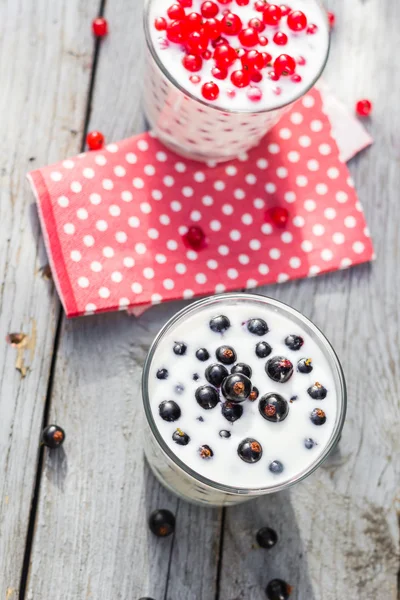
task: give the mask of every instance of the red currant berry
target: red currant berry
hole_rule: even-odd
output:
[[[245,70],[236,70],[238,71],[234,71],[231,75],[231,80],[234,85],[239,88],[242,88],[248,86],[250,82],[250,78],[249,73]]]
[[[313,35],[314,34],[318,31],[318,26],[314,24],[309,24],[307,28],[307,34]]]
[[[155,28],[157,31],[161,31],[166,30],[167,26],[167,20],[162,17],[158,18],[156,18],[154,24]]]
[[[274,224],[278,227],[284,227],[287,225],[289,218],[289,211],[285,207],[277,206],[267,211],[267,218],[271,219]]]
[[[228,73],[227,69],[217,67],[216,65],[212,70],[211,72],[213,77],[217,79],[222,80],[226,79],[228,75]]]
[[[220,36],[214,40],[212,40],[211,45],[215,48],[221,45],[229,45],[229,43],[227,39],[221,36]]]
[[[185,69],[191,72],[196,72],[200,70],[201,70],[202,64],[202,59],[200,56],[192,54],[188,54],[183,57],[182,62]]]
[[[220,21],[214,18],[210,18],[212,19],[207,20],[204,26],[205,31],[209,38],[209,39],[213,41],[218,39],[220,37],[222,29]]]
[[[192,0],[178,0],[179,4],[183,7],[185,8],[189,8],[192,7]]]
[[[218,0],[219,3],[225,5],[229,4],[233,1],[231,0]]]
[[[267,6],[267,0],[257,0],[255,3],[255,10],[259,12],[263,12]]]
[[[281,78],[280,77],[276,72],[272,70],[273,71],[269,71],[268,75],[271,80],[273,81],[277,81]]]
[[[168,17],[172,20],[180,20],[184,18],[185,18],[185,13],[184,9],[180,4],[176,3],[175,3],[168,8],[167,13]]]
[[[253,28],[249,27],[250,28],[243,29],[239,34],[239,40],[243,47],[250,47],[255,46],[258,42],[259,38],[258,37],[258,33]]]
[[[233,89],[229,89],[226,91],[226,95],[230,98],[233,99],[236,95],[236,91]]]
[[[282,16],[281,10],[279,6],[273,4],[269,4],[266,8],[263,13],[263,20],[265,24],[270,25],[277,25],[279,22]]]
[[[259,43],[261,46],[265,46],[269,43],[267,38],[264,36],[260,36],[259,39]]]
[[[217,99],[219,95],[219,90],[220,92],[218,85],[213,82],[206,82],[202,87],[202,94],[204,98],[210,101],[213,101]]]
[[[292,81],[296,83],[298,83],[302,81],[302,77],[296,73],[291,76],[291,81]]]
[[[102,148],[104,144],[105,139],[103,134],[101,132],[97,131],[92,131],[87,134],[86,143],[90,150],[98,150]]]
[[[264,53],[261,53],[263,60],[263,67],[271,66],[272,56],[272,55],[266,52],[262,52]]]
[[[92,28],[93,32],[96,37],[103,37],[107,35],[108,31],[108,23],[106,19],[102,17],[101,17],[94,19],[92,23]]]
[[[205,52],[203,52],[202,56],[204,60],[210,60],[212,58],[212,54],[210,50],[207,49]]]
[[[215,2],[211,1],[206,1],[202,3],[201,8],[201,13],[203,17],[207,18],[211,18],[215,17],[218,13],[219,12],[219,8],[217,4]]]
[[[273,38],[274,43],[281,46],[286,45],[288,41],[288,37],[285,33],[281,32],[276,32]]]
[[[198,226],[191,226],[183,237],[184,243],[188,246],[194,249],[199,250],[206,246],[206,237],[203,230]]]
[[[187,35],[187,30],[183,21],[174,20],[167,25],[166,34],[168,40],[174,43],[183,43]]]
[[[331,29],[334,27],[336,19],[335,14],[331,12],[328,12],[327,15],[329,24]]]
[[[234,49],[230,46],[226,44],[222,44],[217,47],[214,52],[214,58],[218,67],[221,68],[227,68],[237,59],[237,55]]]
[[[192,12],[185,18],[186,28],[188,32],[199,31],[203,26],[203,20],[202,16],[198,13],[196,12]]]
[[[295,60],[290,55],[282,54],[275,59],[274,64],[274,69],[275,73],[279,76],[284,75],[291,75],[295,72],[296,64]]]
[[[291,9],[286,5],[280,5],[281,12],[282,16],[286,16],[290,13]]]
[[[361,117],[367,117],[371,114],[372,110],[372,104],[369,100],[365,99],[358,101],[356,105],[356,113]]]
[[[230,12],[224,16],[221,22],[222,28],[222,32],[226,35],[237,35],[241,31],[242,27],[242,22],[238,15]]]
[[[240,6],[247,6],[250,2],[250,0],[236,0],[237,5]]]
[[[252,82],[258,83],[262,81],[263,77],[261,73],[258,71],[253,71],[250,76]]]
[[[247,91],[247,95],[250,100],[254,102],[259,102],[262,98],[262,92],[259,88],[254,86],[255,87],[250,87]]]
[[[256,50],[248,50],[241,59],[242,64],[244,68],[251,71],[256,70],[261,70],[264,66],[264,59],[261,53]]]
[[[288,27],[293,31],[300,31],[304,30],[307,26],[307,18],[305,14],[301,11],[291,11],[287,18]]]
[[[248,25],[250,27],[257,31],[259,33],[263,32],[265,30],[265,26],[263,22],[259,19],[257,18],[253,18],[249,20]]]
[[[191,75],[189,78],[189,79],[193,84],[197,84],[200,83],[201,79],[198,75]]]
[[[187,51],[191,54],[201,54],[207,50],[208,44],[208,37],[202,32],[194,31],[189,34],[186,40],[186,45]]]
[[[306,59],[304,57],[300,56],[298,56],[296,60],[297,64],[301,66],[304,66],[306,63]]]

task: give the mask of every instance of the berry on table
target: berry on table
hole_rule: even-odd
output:
[[[263,12],[263,20],[265,24],[270,25],[277,26],[282,16],[282,13],[280,7],[274,4],[269,4],[265,9]]]
[[[244,363],[238,363],[232,367],[231,370],[231,374],[233,374],[237,373],[242,374],[249,378],[251,378],[252,374],[252,370],[250,366]]]
[[[179,428],[173,433],[172,437],[173,441],[174,441],[179,445],[180,445],[184,446],[188,444],[190,440],[190,437],[180,429]]]
[[[163,509],[153,511],[151,514],[148,521],[149,527],[152,533],[158,537],[166,537],[174,533],[175,527],[175,517],[169,510]]]
[[[313,369],[312,360],[311,358],[303,358],[299,360],[297,365],[297,369],[300,373],[307,374],[311,373]]]
[[[267,324],[266,321],[260,318],[253,318],[255,319],[250,319],[247,323],[247,328],[249,332],[255,335],[260,336],[266,335],[268,333],[269,329]]]
[[[202,66],[203,62],[202,58],[200,56],[196,55],[188,54],[183,57],[182,62],[182,63],[186,70],[190,71],[191,72],[196,72],[200,70]]]
[[[155,29],[158,31],[162,31],[166,30],[167,26],[167,22],[165,18],[161,17],[157,18],[156,18],[154,22]]]
[[[239,403],[245,401],[249,396],[252,390],[252,385],[250,379],[244,375],[238,373],[227,376],[224,380],[222,384],[221,389],[223,395],[227,400],[232,402]]]
[[[280,579],[272,579],[268,584],[266,588],[266,593],[268,600],[287,600],[290,596],[292,591],[292,587],[290,586],[284,581]]]
[[[41,443],[51,449],[55,449],[61,446],[65,440],[65,432],[62,428],[55,424],[51,424],[46,427],[43,431],[41,437]]]
[[[223,315],[219,315],[211,319],[209,324],[210,328],[213,332],[219,333],[223,333],[227,330],[228,330],[231,325],[229,320],[228,317],[227,317]]]
[[[245,462],[250,463],[254,463],[258,462],[261,458],[263,452],[261,444],[256,440],[252,438],[245,438],[239,445],[237,451],[240,458]]]
[[[222,33],[226,35],[237,35],[241,31],[242,27],[242,22],[239,16],[229,11],[223,18],[221,22],[222,29]]]
[[[269,356],[270,355],[272,351],[272,347],[266,342],[259,342],[256,346],[255,352],[257,357],[261,358],[265,358]]]
[[[164,380],[168,378],[169,373],[167,369],[163,368],[161,369],[159,369],[156,374],[157,379],[162,380]]]
[[[250,27],[244,29],[242,29],[239,34],[239,40],[243,47],[250,47],[254,46],[258,43],[259,37],[258,38],[258,33],[254,28]]]
[[[224,417],[230,422],[234,422],[242,416],[243,412],[243,408],[241,404],[232,402],[225,402],[222,406],[221,412]]]
[[[313,424],[319,426],[323,425],[326,421],[326,416],[325,412],[321,409],[320,408],[316,408],[310,413],[310,418]]]
[[[174,354],[179,355],[183,355],[185,354],[187,350],[187,346],[185,343],[181,342],[175,342],[173,348],[173,350]]]
[[[329,24],[331,29],[334,27],[336,19],[335,14],[332,12],[328,12],[327,15]]]
[[[252,402],[253,402],[258,399],[259,395],[259,391],[257,387],[253,386],[253,387],[248,399]]]
[[[231,80],[234,85],[239,88],[247,87],[249,85],[250,81],[250,77],[249,72],[245,70],[240,69],[235,71],[231,74]]]
[[[215,364],[217,363],[208,366],[205,372],[205,377],[209,383],[216,387],[220,387],[224,379],[229,375],[228,371],[224,365],[219,364]]]
[[[207,240],[204,232],[202,228],[198,226],[190,226],[186,234],[184,234],[183,239],[187,246],[196,250],[200,250],[205,248],[207,244]]]
[[[102,148],[104,144],[105,139],[103,134],[100,132],[95,130],[88,133],[86,139],[87,146],[88,146],[90,150],[98,150]]]
[[[181,20],[185,18],[185,11],[183,7],[178,3],[174,3],[176,4],[172,4],[167,10],[167,13],[168,17],[172,20]]]
[[[292,335],[288,335],[285,339],[285,345],[290,349],[294,351],[298,351],[303,345],[304,344],[304,340],[301,336],[290,334]]]
[[[273,37],[273,40],[276,45],[278,45],[282,46],[287,44],[288,42],[288,37],[285,33],[281,32],[277,32]]]
[[[314,386],[309,387],[307,391],[310,397],[316,400],[322,400],[326,398],[327,394],[328,393],[326,388],[321,384],[319,382],[315,382]]]
[[[203,409],[208,410],[212,409],[218,404],[219,400],[219,395],[216,389],[210,386],[206,385],[198,388],[195,393],[195,397],[197,402]]]
[[[231,437],[231,433],[229,431],[225,430],[221,430],[220,432],[219,430],[219,435],[222,439],[223,438],[227,439]]]
[[[211,101],[213,101],[217,99],[219,95],[219,89],[218,85],[213,82],[206,82],[202,87],[202,94],[205,99]]]
[[[262,416],[267,420],[271,422],[277,422],[282,421],[288,416],[289,412],[289,404],[283,397],[278,394],[270,393],[265,395],[260,399],[259,406],[259,411]]]
[[[207,445],[202,445],[199,449],[199,454],[202,459],[208,460],[212,458],[214,454],[211,448]]]
[[[292,75],[294,72],[296,67],[296,63],[294,59],[290,55],[282,54],[276,58],[274,62],[274,70],[277,76],[282,76]]]
[[[364,99],[359,101],[356,104],[356,113],[361,117],[367,117],[371,114],[372,110],[372,102],[366,99]]]
[[[267,527],[263,527],[257,532],[256,537],[257,542],[260,547],[266,549],[270,549],[275,546],[278,540],[278,536],[275,530],[271,528]]]
[[[281,356],[277,356],[268,360],[265,367],[266,372],[271,379],[277,382],[284,383],[289,380],[293,373],[293,365],[291,361]]]
[[[314,448],[317,444],[312,438],[308,438],[304,440],[304,445],[306,449],[310,449]]]
[[[288,222],[289,218],[289,211],[285,207],[277,206],[272,208],[267,211],[267,215],[276,226],[282,228],[286,226]]]
[[[216,356],[218,361],[221,362],[226,365],[231,365],[236,361],[237,357],[235,350],[232,347],[223,345],[225,346],[220,346],[216,351]]]
[[[196,358],[202,362],[203,362],[207,361],[210,357],[208,350],[204,348],[201,348],[196,351]]]
[[[283,472],[284,468],[283,464],[278,460],[273,460],[269,465],[269,471],[275,474],[279,474]]]
[[[217,4],[215,2],[211,1],[206,1],[202,3],[200,8],[202,16],[206,18],[211,18],[215,17],[218,13],[219,12],[219,8]]]
[[[93,33],[95,36],[100,38],[106,36],[108,32],[108,23],[106,19],[102,17],[97,17],[99,18],[94,19],[92,23],[92,29]]]
[[[162,419],[168,422],[172,422],[178,420],[181,415],[181,410],[178,404],[172,400],[167,400],[162,402],[159,406],[159,414]]]
[[[291,30],[296,32],[303,31],[307,26],[307,18],[305,14],[301,11],[292,11],[288,14],[287,21],[288,26]]]

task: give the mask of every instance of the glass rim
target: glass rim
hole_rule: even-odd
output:
[[[192,303],[180,310],[168,320],[157,334],[150,347],[144,363],[142,378],[142,399],[147,422],[158,445],[167,457],[187,475],[202,484],[226,494],[257,496],[284,490],[303,480],[314,472],[326,459],[339,440],[344,425],[347,408],[347,391],[344,373],[337,355],[332,345],[320,329],[307,317],[284,302],[259,294],[233,292],[203,298]],[[288,481],[273,486],[248,488],[228,486],[202,476],[187,465],[171,450],[158,430],[150,405],[148,382],[150,369],[155,352],[164,335],[182,318],[202,307],[224,301],[234,300],[237,299],[258,301],[276,308],[297,319],[307,326],[317,337],[327,355],[334,377],[337,389],[339,409],[334,429],[330,438],[322,454],[306,469]]]
[[[310,84],[304,91],[288,102],[283,102],[269,109],[263,109],[255,110],[251,108],[239,110],[234,110],[214,105],[196,96],[179,84],[172,75],[165,67],[153,45],[150,32],[150,22],[149,17],[150,5],[156,0],[145,0],[144,15],[144,28],[147,47],[151,54],[157,66],[170,83],[185,95],[191,99],[207,107],[222,113],[235,114],[239,115],[246,114],[265,114],[270,113],[288,106],[294,103],[309,92],[317,82],[321,76],[326,66],[329,57],[331,42],[331,37],[329,23],[327,13],[326,16],[326,25],[328,33],[328,42],[325,57],[320,69],[310,83]],[[314,0],[320,7],[322,12],[326,12],[320,0]]]

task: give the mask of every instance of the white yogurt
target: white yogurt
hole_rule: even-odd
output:
[[[343,400],[337,373],[338,368],[330,348],[324,339],[316,335],[313,326],[285,309],[280,303],[273,304],[265,297],[235,294],[212,305],[200,305],[198,310],[182,316],[162,337],[153,353],[148,376],[148,390],[150,406],[156,429],[173,455],[197,475],[217,485],[239,490],[260,490],[264,493],[292,482],[308,472],[318,463],[337,434]],[[233,347],[237,354],[237,362],[247,363],[253,371],[251,381],[259,389],[259,398],[253,402],[246,400],[242,403],[244,415],[232,424],[222,415],[221,408],[225,400],[222,394],[216,407],[208,410],[201,408],[195,398],[196,388],[209,384],[205,377],[205,369],[211,364],[218,362],[215,355],[217,348],[224,344]],[[267,393],[278,393],[288,401],[289,415],[282,422],[271,422],[262,417],[259,411],[259,401]],[[265,371],[266,361],[275,356],[287,357],[294,365],[293,376],[285,383],[274,382]],[[258,462],[251,464],[245,462],[238,456],[238,445],[246,438],[253,438],[262,445],[263,454]],[[160,418],[159,405],[166,400],[174,400],[181,408],[181,417],[173,423]],[[268,322],[269,332],[260,337],[247,331],[246,323],[252,318],[260,318]],[[210,319],[221,314],[229,318],[231,326],[222,334],[213,332],[209,327]],[[329,391],[323,400],[312,399],[306,390],[317,381]],[[299,351],[290,350],[285,343],[285,337],[293,334],[303,337],[304,344]],[[273,352],[266,358],[257,358],[254,347],[261,341],[267,341]],[[300,358],[312,358],[313,369],[310,374],[299,373],[295,368]],[[326,423],[316,426],[309,418],[314,408],[322,408],[326,415]],[[191,438],[186,446],[179,446],[171,437],[178,427]],[[173,353],[174,342],[184,342],[187,346],[186,354],[179,356]],[[199,361],[195,354],[198,348],[206,348],[211,356],[206,362]],[[214,451],[211,459],[200,458],[199,448],[205,444]],[[282,473],[277,474],[270,472],[269,465],[277,459],[284,467]],[[161,380],[156,377],[159,369],[167,369],[169,378]],[[170,482],[171,487],[179,490],[179,469],[175,469],[177,480]],[[306,448],[304,441],[310,438],[316,443],[312,449]],[[222,430],[230,431],[231,437],[222,439],[218,433]],[[190,496],[190,486],[186,486],[185,495]],[[196,382],[192,377],[195,373],[200,377]],[[156,469],[162,465],[153,464]]]

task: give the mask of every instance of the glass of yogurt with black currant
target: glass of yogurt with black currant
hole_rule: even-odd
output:
[[[276,123],[288,107],[307,92],[317,81],[325,66],[329,50],[329,26],[326,12],[318,0],[291,0],[290,6],[260,0],[147,0],[144,21],[147,45],[147,63],[145,71],[144,101],[147,118],[157,137],[173,150],[189,158],[200,160],[226,161],[236,157],[259,143],[261,139]]]
[[[142,388],[146,420],[144,449],[150,468],[163,485],[188,501],[210,505],[229,505],[287,488],[309,476],[324,460],[339,440],[346,413],[346,391],[344,375],[334,350],[320,330],[304,316],[285,304],[261,295],[230,293],[197,301],[176,314],[161,330],[150,348],[143,371]]]

